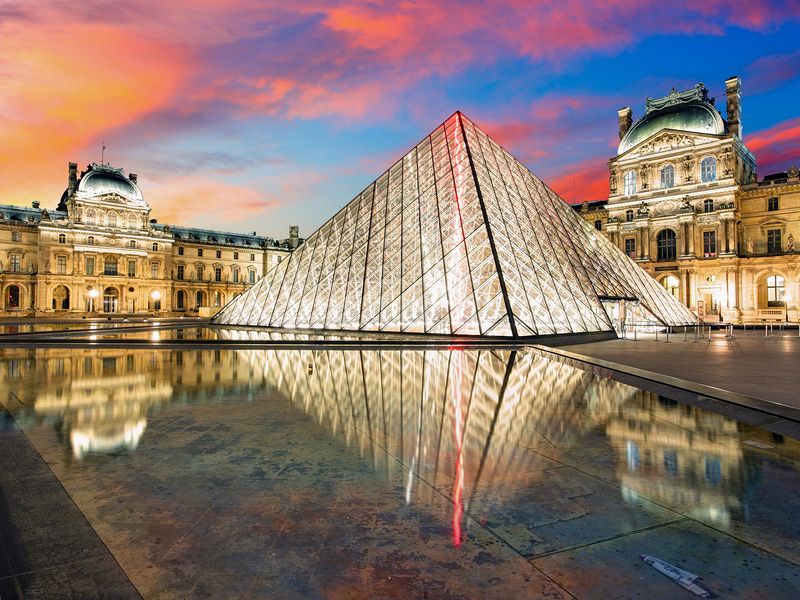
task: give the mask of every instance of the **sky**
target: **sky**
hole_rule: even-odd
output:
[[[55,207],[67,183],[67,162],[99,163],[104,142],[106,162],[139,175],[139,185],[159,222],[285,237],[290,224],[298,224],[306,237],[452,113],[461,110],[569,201],[596,200],[608,195],[607,160],[617,152],[617,109],[631,105],[635,119],[643,115],[645,99],[704,82],[724,114],[724,79],[741,75],[744,141],[757,157],[759,177],[800,163],[800,0],[671,1],[611,0],[409,1],[130,0],[124,1],[84,0],[0,0],[0,203]]]

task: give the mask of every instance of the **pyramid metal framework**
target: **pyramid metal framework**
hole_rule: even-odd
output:
[[[213,320],[217,324],[291,329],[483,336],[526,337],[613,331],[613,325],[603,305],[603,299],[633,299],[663,325],[694,324],[695,316],[532,173],[461,113],[457,112],[359,194],[247,292],[230,302]]]

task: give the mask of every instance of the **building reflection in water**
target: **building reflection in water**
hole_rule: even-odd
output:
[[[155,411],[239,395],[252,400],[276,393],[288,399],[334,437],[357,450],[374,469],[390,477],[401,477],[407,503],[431,500],[420,496],[444,489],[454,501],[452,527],[455,544],[460,543],[468,500],[479,487],[487,492],[517,489],[551,457],[569,464],[568,449],[593,436],[603,440],[596,453],[616,454],[616,474],[627,500],[641,497],[685,510],[694,516],[725,524],[733,511],[740,511],[755,467],[748,467],[741,448],[738,423],[716,414],[678,404],[531,350],[358,351],[295,349],[167,351],[163,350],[87,350],[78,354],[67,349],[2,350],[0,375],[8,390],[6,405],[23,427],[37,423],[56,427],[73,459],[85,460],[91,453],[133,451],[146,437],[147,417]],[[417,487],[418,475],[431,485]]]

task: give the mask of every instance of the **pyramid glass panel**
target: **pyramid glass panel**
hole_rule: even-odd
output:
[[[695,323],[694,315],[586,221],[530,171],[462,114],[456,113],[373,182],[247,292],[231,301],[214,319],[216,324],[306,330],[382,332],[460,336],[533,337],[614,331],[606,305],[613,300],[633,301],[641,312],[668,326]]]

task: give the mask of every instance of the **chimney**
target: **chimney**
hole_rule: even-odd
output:
[[[129,173],[129,180],[135,184],[138,182],[138,175],[135,173]]]
[[[293,225],[289,227],[289,237],[292,239],[298,239],[299,237],[299,226],[295,225]]]
[[[621,140],[630,128],[632,124],[632,111],[630,107],[624,107],[618,111],[619,133],[619,137]]]
[[[69,162],[68,165],[68,196],[71,196],[75,191],[77,187],[77,163]]]
[[[737,76],[733,76],[725,81],[726,89],[726,105],[728,126],[730,132],[735,134],[741,139],[742,135],[741,112],[741,79]]]

